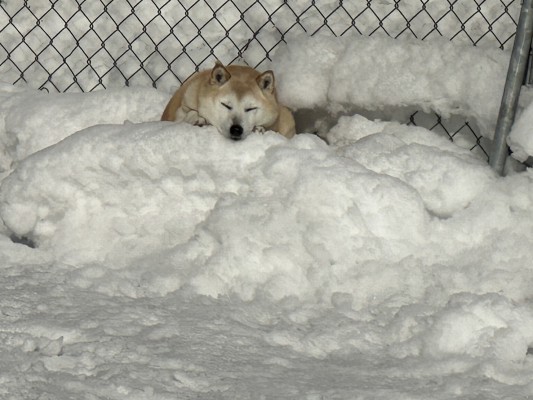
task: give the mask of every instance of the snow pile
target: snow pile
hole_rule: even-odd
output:
[[[286,47],[276,53],[273,63],[280,89],[279,98],[292,108],[327,108],[333,111],[344,109],[382,110],[399,109],[433,111],[445,117],[460,115],[476,121],[485,137],[492,138],[500,104],[510,54],[494,49],[482,49],[471,46],[460,46],[447,41],[400,41],[387,37],[369,37],[347,35],[341,38],[320,36],[314,37],[302,36],[290,41]]]
[[[185,291],[191,295],[230,296],[265,307],[292,299],[294,316],[300,323],[323,319],[323,309],[333,308],[362,314],[342,330],[321,325],[310,343],[300,333],[273,328],[264,338],[273,346],[288,346],[297,352],[320,358],[339,352],[386,350],[391,357],[470,357],[491,360],[523,361],[532,338],[533,314],[524,303],[531,283],[528,260],[532,255],[526,234],[533,230],[533,221],[528,211],[533,203],[533,182],[528,174],[509,178],[518,182],[498,181],[485,163],[427,130],[356,117],[344,117],[330,134],[331,147],[313,135],[301,135],[290,141],[274,133],[251,136],[238,144],[222,138],[214,128],[155,122],[139,124],[102,125],[86,129],[19,162],[13,173],[3,181],[0,191],[0,215],[11,233],[32,239],[41,251],[61,265],[74,266],[62,279],[66,285],[111,296],[155,298]],[[372,338],[354,342],[348,339],[357,329],[372,333]],[[362,316],[374,309],[381,314],[373,323]],[[45,353],[58,343],[41,344]],[[315,311],[305,311],[308,304],[317,307]]]
[[[9,229],[19,236],[31,237],[41,248],[52,248],[60,260],[74,265],[95,262],[124,266],[140,255],[190,241],[194,235],[200,235],[208,248],[199,248],[194,270],[204,269],[205,257],[210,258],[222,282],[205,283],[201,291],[215,296],[232,290],[235,284],[230,276],[245,273],[243,290],[253,291],[256,286],[248,280],[259,280],[258,284],[275,277],[277,267],[284,274],[292,274],[302,267],[313,268],[324,263],[348,263],[357,252],[356,260],[370,259],[375,251],[387,253],[395,260],[409,253],[413,242],[422,239],[427,219],[422,202],[415,191],[397,180],[368,171],[358,164],[336,156],[321,140],[313,136],[303,135],[288,143],[276,135],[256,136],[237,144],[225,140],[212,128],[201,129],[184,125],[149,123],[138,125],[99,126],[82,131],[20,163],[14,173],[3,181],[1,215]],[[279,291],[278,297],[295,294],[309,271],[305,270],[272,291]],[[345,243],[363,244],[360,237],[366,237],[374,244],[371,249],[344,247]],[[201,222],[208,227],[208,232],[194,230]],[[404,206],[396,208],[393,200],[397,197],[403,200]],[[284,260],[286,252],[295,255],[293,261]],[[258,272],[263,269],[267,272],[263,280]],[[384,247],[377,238],[388,241]],[[195,239],[187,247],[196,247]],[[236,260],[228,260],[228,251]],[[222,241],[224,246],[211,247]]]
[[[466,206],[487,186],[493,182],[493,176],[487,171],[486,163],[474,158],[468,150],[459,148],[447,139],[430,133],[424,128],[406,126],[395,122],[370,121],[360,116],[353,117],[341,117],[338,124],[328,133],[327,138],[329,143],[339,148],[338,153],[356,160],[375,172],[392,176],[400,179],[416,189],[421,196],[428,211],[433,214],[445,217]]]
[[[158,120],[167,101],[168,96],[153,89],[138,89],[134,90],[120,89],[108,92],[99,91],[83,94],[48,94],[34,90],[12,89],[10,85],[2,85],[0,89],[0,97],[3,101],[0,106],[0,152],[4,155],[0,168],[7,170],[12,162],[22,159],[35,152],[58,142],[64,138],[82,129],[99,124],[112,123],[122,123],[127,120],[133,122]],[[10,94],[14,90],[15,95]]]

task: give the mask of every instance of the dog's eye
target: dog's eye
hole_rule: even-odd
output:
[[[245,112],[248,112],[256,110],[258,107],[249,107],[251,108],[247,108],[246,107]]]
[[[227,104],[222,102],[221,104],[227,109],[230,110],[232,110],[232,107],[231,106]]]

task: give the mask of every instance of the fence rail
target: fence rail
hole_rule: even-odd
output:
[[[383,34],[396,38],[413,37],[427,41],[440,36],[456,42],[488,47],[510,48],[515,34],[520,7],[520,0],[371,0],[365,1],[239,0],[50,0],[0,0],[0,80],[15,84],[26,83],[33,87],[50,91],[85,91],[127,85],[150,85],[163,88],[175,87],[194,71],[211,65],[214,56],[226,63],[241,60],[257,68],[267,64],[273,52],[297,34],[325,32],[338,36],[352,32],[367,36]],[[454,141],[459,137],[466,138],[472,149],[485,153],[483,138],[469,122],[451,128],[436,115],[430,123],[418,113],[411,116],[411,123],[429,125],[433,129],[446,134]]]

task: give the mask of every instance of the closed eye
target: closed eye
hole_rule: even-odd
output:
[[[248,112],[256,110],[258,107],[249,107],[251,108],[247,108],[246,107],[245,112]]]
[[[232,106],[229,105],[223,102],[221,102],[222,105],[229,110],[232,110]]]

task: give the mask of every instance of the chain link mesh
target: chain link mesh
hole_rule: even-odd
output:
[[[366,1],[210,0],[50,0],[0,0],[0,80],[16,84],[24,82],[33,87],[50,91],[85,91],[127,85],[151,85],[155,87],[174,87],[196,70],[210,66],[213,56],[228,64],[240,59],[255,67],[261,67],[279,46],[290,41],[293,36],[304,32],[311,35],[324,31],[339,37],[353,31],[366,37],[381,33],[395,38],[412,37],[424,40],[441,36],[453,41],[480,46],[506,48],[511,44],[515,33],[520,7],[519,0],[370,0]],[[410,117],[410,123],[425,126],[447,135],[456,142],[460,138],[473,150],[486,155],[484,139],[469,122],[451,126],[437,115],[431,116],[416,113]]]

